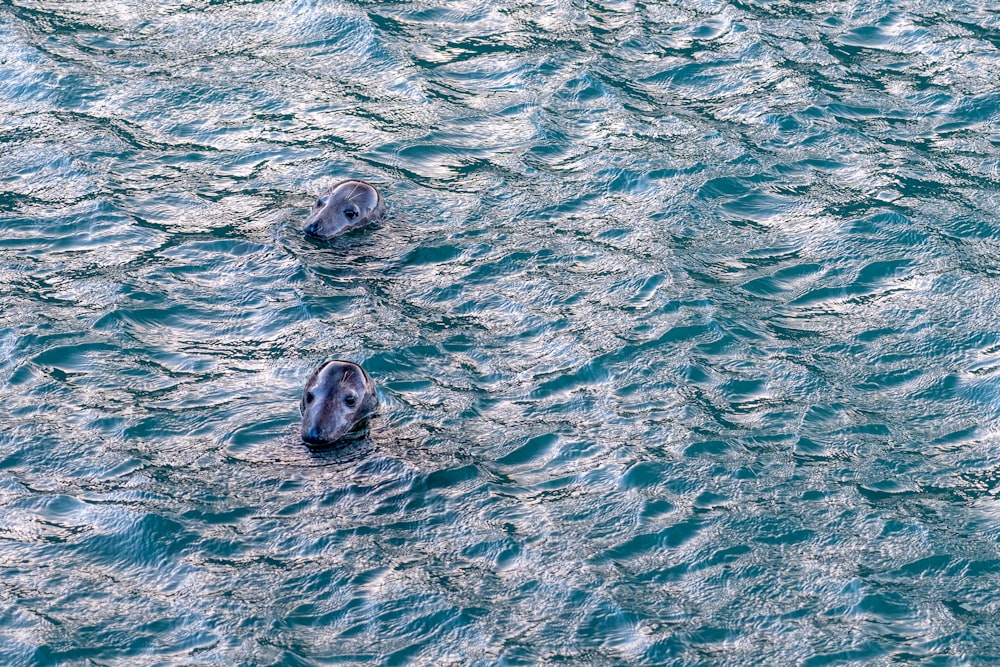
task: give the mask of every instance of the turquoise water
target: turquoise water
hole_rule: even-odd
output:
[[[895,2],[427,2],[0,0],[0,664],[15,665],[992,665],[1000,660],[1000,13],[987,3],[914,0]],[[362,362],[379,384],[383,406],[367,440],[316,453],[297,441],[299,393],[312,368],[331,356]],[[314,197],[339,177],[362,177],[380,186],[391,211],[381,224],[323,245],[298,230]]]

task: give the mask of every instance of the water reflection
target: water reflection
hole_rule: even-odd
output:
[[[37,664],[197,661],[256,664],[540,664],[989,662],[998,642],[990,623],[995,575],[996,320],[996,17],[976,3],[570,3],[448,3],[174,2],[150,8],[130,2],[21,0],[0,5],[0,375],[0,549],[4,663]],[[297,441],[298,397],[310,369],[331,356],[361,361],[379,384],[383,408],[365,439],[317,453]],[[298,231],[312,197],[343,175],[371,180],[384,192],[391,212],[378,226],[320,245]]]

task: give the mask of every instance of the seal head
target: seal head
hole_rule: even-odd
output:
[[[378,410],[378,400],[374,382],[362,367],[352,362],[340,360],[329,360],[320,365],[309,378],[303,391],[300,408],[302,414],[301,437],[305,443],[315,446],[331,445],[352,433],[363,431],[368,419]]]
[[[380,194],[372,185],[360,180],[345,180],[334,185],[318,198],[304,224],[303,233],[322,240],[328,240],[342,234],[379,220],[385,214],[386,206]]]

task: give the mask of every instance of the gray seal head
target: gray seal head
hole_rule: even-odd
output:
[[[327,240],[381,219],[387,209],[380,194],[371,184],[358,180],[346,180],[335,184],[318,198],[303,226],[303,233],[322,240]]]
[[[306,444],[317,446],[330,445],[355,432],[362,432],[368,419],[378,410],[378,400],[375,385],[366,371],[358,364],[341,360],[329,360],[320,365],[309,378],[303,391],[300,408],[302,414],[301,437]]]

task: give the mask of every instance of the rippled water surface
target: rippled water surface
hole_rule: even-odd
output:
[[[991,665],[1000,660],[1000,7],[980,2],[620,1],[325,2],[318,0],[0,0],[0,664],[15,665]],[[382,406],[367,438],[317,453],[298,442],[298,398],[311,369],[333,356],[363,363],[378,383]],[[299,228],[316,194],[343,176],[375,182],[390,207],[384,222],[324,244],[304,239]]]

